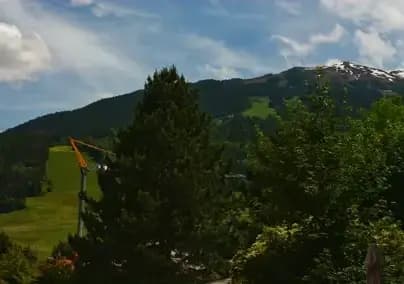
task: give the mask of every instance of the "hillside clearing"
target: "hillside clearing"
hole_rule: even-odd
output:
[[[270,114],[271,113],[271,109],[269,107],[269,98],[267,97],[251,97],[250,100],[250,107],[243,112],[243,115],[249,117],[254,117],[263,119],[267,118]]]
[[[67,146],[57,146],[50,149],[48,165],[48,175],[53,185],[53,191],[42,196],[38,197],[27,198],[25,209],[5,214],[0,214],[0,228],[8,234],[13,239],[19,243],[31,246],[38,254],[40,258],[44,258],[49,255],[53,247],[61,240],[66,240],[68,233],[75,233],[77,222],[77,202],[80,178],[80,173],[75,158],[74,152]],[[87,181],[88,191],[91,196],[98,196],[100,193],[97,182],[95,173],[90,171]]]

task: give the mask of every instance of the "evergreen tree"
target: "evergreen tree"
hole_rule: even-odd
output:
[[[109,171],[100,176],[100,185],[103,191],[103,196],[100,201],[89,200],[85,222],[88,232],[83,239],[71,238],[70,242],[74,249],[78,251],[80,258],[78,269],[79,278],[88,283],[166,283],[194,282],[189,279],[188,264],[206,263],[204,259],[210,257],[208,246],[211,250],[215,246],[206,241],[205,233],[211,226],[215,205],[220,200],[218,191],[221,187],[224,167],[220,161],[221,148],[214,146],[210,143],[210,118],[198,108],[197,95],[186,82],[183,76],[178,75],[176,70],[173,66],[154,73],[153,77],[147,79],[143,98],[136,108],[133,123],[125,130],[119,132],[114,148],[117,158],[109,162]]]

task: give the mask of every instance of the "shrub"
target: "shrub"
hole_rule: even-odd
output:
[[[31,283],[34,278],[35,266],[37,262],[37,257],[35,253],[28,247],[22,247],[12,242],[8,235],[3,232],[0,232],[0,283],[19,284]]]

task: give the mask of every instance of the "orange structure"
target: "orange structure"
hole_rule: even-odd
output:
[[[75,153],[78,164],[80,169],[81,177],[81,186],[79,194],[78,224],[77,231],[78,236],[82,238],[84,231],[84,224],[82,218],[83,213],[84,215],[85,205],[85,199],[86,188],[87,172],[89,171],[87,162],[77,146],[79,144],[98,151],[109,154],[114,155],[114,153],[91,144],[83,142],[83,141],[69,137],[69,142],[73,149]]]
[[[77,146],[77,144],[80,144],[89,148],[102,152],[109,154],[114,155],[114,153],[110,151],[104,149],[88,143],[86,143],[80,140],[69,137],[69,142],[71,145],[76,155],[76,158],[80,168],[88,169],[88,165],[86,161],[83,156],[79,150]]]

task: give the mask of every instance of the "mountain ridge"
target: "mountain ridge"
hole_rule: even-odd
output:
[[[356,106],[366,107],[377,98],[387,93],[404,94],[404,70],[387,71],[353,63],[348,61],[337,61],[332,64],[313,67],[294,67],[278,73],[271,73],[248,79],[234,78],[226,80],[205,79],[190,84],[199,91],[200,103],[201,108],[216,117],[239,113],[249,107],[251,97],[269,97],[272,106],[278,107],[282,104],[284,99],[295,96],[301,96],[309,92],[309,86],[315,82],[317,71],[321,71],[330,82],[332,91],[335,95],[346,88],[350,94],[351,103]],[[141,97],[142,89],[133,92],[99,100],[77,109],[52,113],[38,117],[6,130],[1,135],[16,133],[44,133],[56,137],[73,135],[78,136],[104,136],[110,134],[112,129],[126,126],[131,120],[135,105]]]

